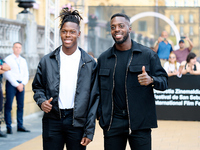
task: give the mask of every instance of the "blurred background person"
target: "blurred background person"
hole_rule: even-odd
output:
[[[160,59],[161,63],[162,67],[166,61],[167,63],[167,61],[169,58],[170,52],[173,51],[172,44],[173,43],[169,41],[168,37],[168,33],[165,31],[164,30],[161,34],[161,35],[158,39],[155,45],[154,50],[158,55]]]
[[[88,52],[89,55],[93,57],[96,62],[97,62],[97,57],[96,59],[93,52]]]
[[[7,130],[7,134],[12,134],[12,128],[11,123],[12,125],[11,113],[13,100],[16,95],[17,107],[17,131],[20,132],[30,132],[29,130],[25,129],[25,127],[23,125],[23,117],[24,101],[24,97],[25,91],[24,86],[28,83],[29,75],[27,63],[25,59],[20,55],[22,50],[22,44],[19,42],[17,42],[13,44],[13,53],[7,56],[4,60],[11,68],[11,70],[4,73],[4,76],[6,80],[6,99],[4,115],[5,113],[5,119]]]
[[[181,73],[184,74],[199,75],[200,75],[200,66],[199,62],[197,62],[196,58],[196,54],[191,52],[192,53],[189,53],[186,59],[186,61],[184,61],[181,63],[182,69]]]
[[[185,48],[185,43],[183,39],[182,38],[179,42],[179,47],[181,48],[175,51],[174,52],[176,56],[178,62],[181,63],[183,61],[185,61],[188,55],[191,51],[193,47],[193,44],[191,40],[187,37],[185,37],[185,40],[188,41],[189,45],[189,47]]]
[[[1,86],[2,83],[3,73],[6,71],[10,70],[10,66],[5,63],[1,57],[0,58],[0,112],[2,112],[3,104],[3,98],[2,85]],[[5,135],[1,130],[1,119],[0,122],[0,137],[6,137],[6,133]]]
[[[175,75],[176,75],[180,76],[179,67],[180,67],[180,63],[176,61],[176,56],[172,51],[169,56],[169,59],[166,63],[165,61],[164,68],[167,73],[169,77]]]

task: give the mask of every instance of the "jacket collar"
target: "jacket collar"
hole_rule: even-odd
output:
[[[131,39],[132,45],[131,49],[133,53],[134,52],[142,52],[139,47],[139,44]],[[109,53],[108,58],[114,56],[115,54],[114,49],[115,45],[112,45],[114,46],[110,48],[110,55]]]
[[[59,47],[54,50],[54,51],[50,53],[50,58],[54,58],[55,56],[59,55],[61,46],[59,46]]]
[[[81,52],[81,60],[86,63],[87,62],[93,61],[92,60],[91,56],[90,58],[89,55],[86,54],[86,53],[82,48],[78,47]],[[59,55],[61,46],[57,47],[59,48],[55,48],[57,49],[55,50],[50,54],[50,58],[54,58]]]

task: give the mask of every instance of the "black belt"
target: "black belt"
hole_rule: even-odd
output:
[[[127,110],[124,110],[114,109],[114,113],[123,114],[127,114]]]
[[[73,113],[73,108],[69,108],[71,109],[60,109],[61,115],[61,117],[66,117],[66,113],[67,114]]]

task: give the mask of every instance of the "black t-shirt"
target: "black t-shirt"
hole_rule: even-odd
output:
[[[125,84],[126,73],[128,64],[128,58],[130,58],[131,52],[131,50],[122,51],[115,49],[115,53],[117,57],[117,66],[116,64],[114,79],[115,83],[113,96],[114,98],[114,108],[120,110],[126,110],[127,108],[126,101]]]

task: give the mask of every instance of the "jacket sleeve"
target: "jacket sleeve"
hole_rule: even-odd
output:
[[[32,85],[32,89],[34,93],[34,96],[33,97],[39,107],[41,108],[41,104],[46,100],[47,100],[45,90],[45,82],[43,81],[43,77],[41,77],[46,75],[42,74],[42,65],[41,65],[42,63],[40,62],[37,69],[36,74],[33,81]]]
[[[96,74],[96,71],[97,67],[96,62],[93,68],[92,80],[91,84],[92,83],[90,96],[90,100],[88,110],[88,114],[86,123],[85,127],[85,131],[83,137],[86,137],[92,140],[94,135],[95,125],[96,114],[99,101],[99,92],[97,84],[97,78],[98,78]]]
[[[150,68],[151,74],[152,79],[153,77],[154,82],[153,84],[155,89],[158,90],[164,91],[165,90],[168,88],[168,76],[166,72],[162,66],[161,65],[158,55],[156,53],[152,56],[151,61],[150,65],[151,64]]]

